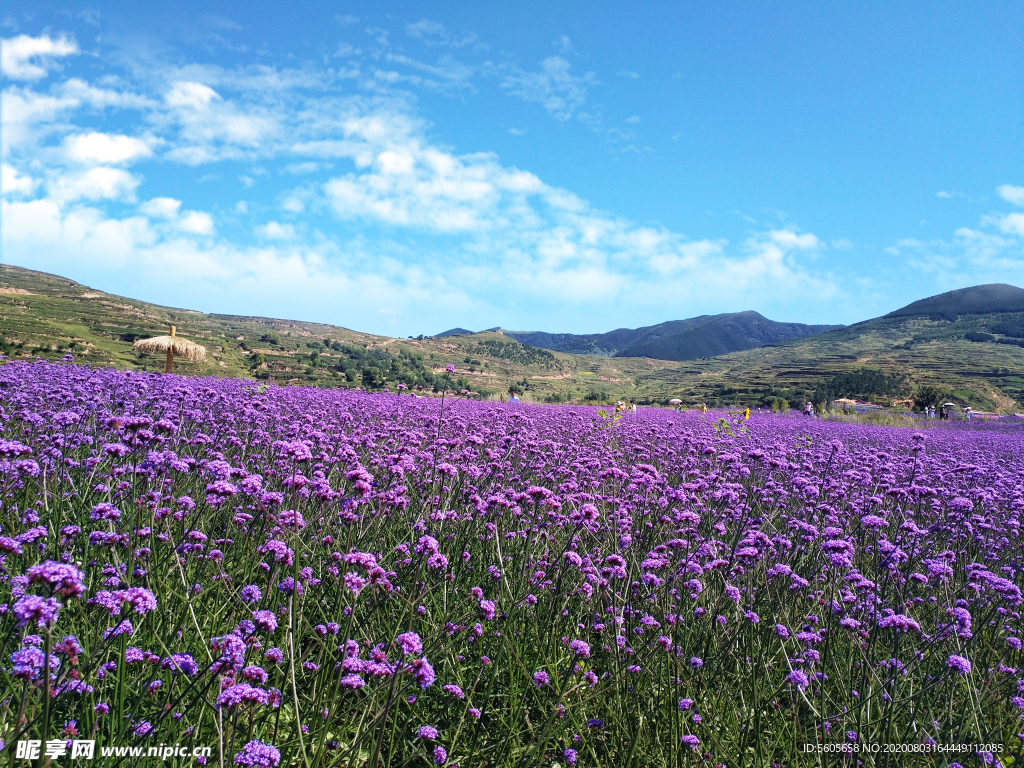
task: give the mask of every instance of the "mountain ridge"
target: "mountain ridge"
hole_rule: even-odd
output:
[[[968,287],[921,299],[888,314],[883,317],[933,316],[951,320],[960,315],[992,314],[998,312],[1024,312],[1024,289],[1004,283],[995,283]]]
[[[516,331],[500,328],[490,329],[525,344],[558,352],[606,357],[640,357],[676,361],[706,358],[831,331],[844,326],[837,325],[812,325],[773,321],[752,310],[739,312],[704,315],[637,328],[619,328],[603,333],[586,334],[552,333],[541,331]],[[472,333],[462,328],[455,328],[435,336],[441,338]]]

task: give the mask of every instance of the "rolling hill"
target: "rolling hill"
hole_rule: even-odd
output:
[[[634,329],[622,328],[600,334],[580,334],[516,331],[493,329],[524,344],[565,353],[617,357],[640,357],[678,361],[710,357],[778,342],[802,338],[842,327],[834,325],[810,325],[772,321],[753,311],[707,315]],[[440,334],[435,338],[470,334],[466,329],[456,328]]]
[[[624,348],[614,354],[618,357],[649,357],[672,360],[686,360],[717,356],[723,354],[806,337],[836,329],[842,326],[812,325],[778,322],[766,319],[757,312],[747,311],[693,319],[687,328],[672,328],[670,323],[637,330],[641,333]]]
[[[989,284],[952,291],[917,301],[886,315],[886,317],[903,317],[926,316],[936,319],[954,320],[961,316],[1024,312],[1024,290],[1007,284]]]
[[[371,335],[336,326],[291,320],[212,314],[160,306],[95,290],[61,277],[0,264],[0,353],[12,357],[58,360],[70,352],[78,362],[138,370],[162,370],[163,360],[135,353],[131,345],[136,338],[164,334],[173,323],[179,334],[204,344],[210,353],[206,364],[176,364],[178,373],[241,377],[326,387],[393,387],[400,382],[427,390],[445,385],[493,396],[514,387],[536,402],[606,402],[625,397],[644,403],[664,403],[676,396],[689,405],[703,402],[720,406],[767,405],[784,399],[795,405],[822,393],[851,395],[886,404],[928,386],[965,405],[1007,413],[1021,411],[1024,400],[1024,327],[1023,290],[1009,286],[981,286],[936,296],[875,319],[825,332],[700,359],[679,360],[568,353],[525,343],[499,330],[434,338],[398,339]],[[732,326],[740,342],[750,332],[751,321],[721,315],[668,323],[659,336],[640,337],[633,348],[682,336],[689,346],[713,354],[716,342],[701,339],[700,328],[716,318],[715,333],[726,334]],[[605,335],[613,355],[630,349],[625,330]],[[448,364],[456,366],[454,377],[444,374]]]

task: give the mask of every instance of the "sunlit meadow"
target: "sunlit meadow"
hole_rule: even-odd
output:
[[[76,366],[12,361],[0,365],[2,732],[8,754],[18,740],[95,739],[99,745],[208,745],[208,765],[419,766],[975,765],[1021,758],[1024,703],[1021,608],[1024,429],[1020,424],[942,424],[920,431],[825,422],[792,414],[743,417],[646,409],[616,417],[591,408],[513,404],[255,385],[249,381],[163,376]]]

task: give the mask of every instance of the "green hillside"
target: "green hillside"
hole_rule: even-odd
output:
[[[138,339],[167,333],[174,324],[178,335],[205,345],[209,354],[206,363],[175,362],[176,372],[228,376],[337,387],[379,388],[400,383],[430,391],[448,384],[457,389],[468,389],[485,396],[516,386],[525,391],[534,376],[537,384],[561,375],[564,366],[551,352],[521,345],[498,334],[476,335],[468,345],[457,339],[402,340],[365,334],[332,325],[269,318],[208,314],[186,309],[163,307],[94,290],[67,279],[14,266],[0,265],[0,353],[8,356],[59,359],[70,352],[78,362],[142,370],[163,371],[163,358],[134,352],[131,344]],[[457,374],[446,377],[445,366],[458,365]]]
[[[855,373],[876,372],[903,382],[885,393],[849,390],[846,394],[885,403],[897,398],[909,397],[922,387],[933,387],[956,402],[976,408],[1004,412],[1020,412],[1024,394],[1024,339],[998,332],[1024,326],[1024,311],[1010,312],[997,311],[960,315],[953,320],[927,315],[891,315],[809,338],[726,355],[689,364],[678,372],[684,382],[700,381],[699,394],[714,392],[718,398],[745,400],[769,387],[793,402],[814,399],[815,392],[840,377]]]
[[[435,338],[397,339],[366,334],[336,326],[290,320],[210,314],[158,306],[97,291],[66,279],[13,266],[0,266],[0,352],[13,358],[42,357],[56,361],[69,352],[80,362],[144,370],[162,370],[164,360],[135,353],[131,345],[135,339],[164,334],[173,323],[178,334],[205,345],[210,356],[205,364],[176,363],[176,371],[335,387],[393,388],[400,382],[426,392],[449,385],[491,397],[515,387],[534,402],[606,402],[625,397],[644,403],[663,403],[676,396],[687,404],[766,406],[784,399],[799,407],[805,398],[855,396],[885,404],[927,388],[977,409],[1019,413],[1024,397],[1024,311],[997,310],[1013,292],[1001,291],[994,304],[983,296],[960,295],[959,300],[976,311],[949,319],[935,312],[891,315],[821,334],[703,359],[673,361],[648,358],[569,354],[523,344],[499,331]],[[453,377],[444,373],[449,363],[457,368]]]
[[[989,284],[952,291],[917,301],[891,313],[887,317],[927,316],[937,319],[953,320],[963,315],[1024,312],[1024,290],[1007,284]]]

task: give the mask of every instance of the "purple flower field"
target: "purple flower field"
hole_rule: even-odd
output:
[[[741,417],[646,409],[614,419],[593,408],[490,403],[304,388],[255,387],[251,381],[166,376],[46,363],[0,364],[2,730],[8,751],[19,739],[95,738],[98,745],[211,745],[210,765],[406,766],[978,765],[1021,760],[1024,702],[1021,605],[1024,582],[1024,428],[1019,424],[940,424],[921,431],[839,424],[790,415]]]

